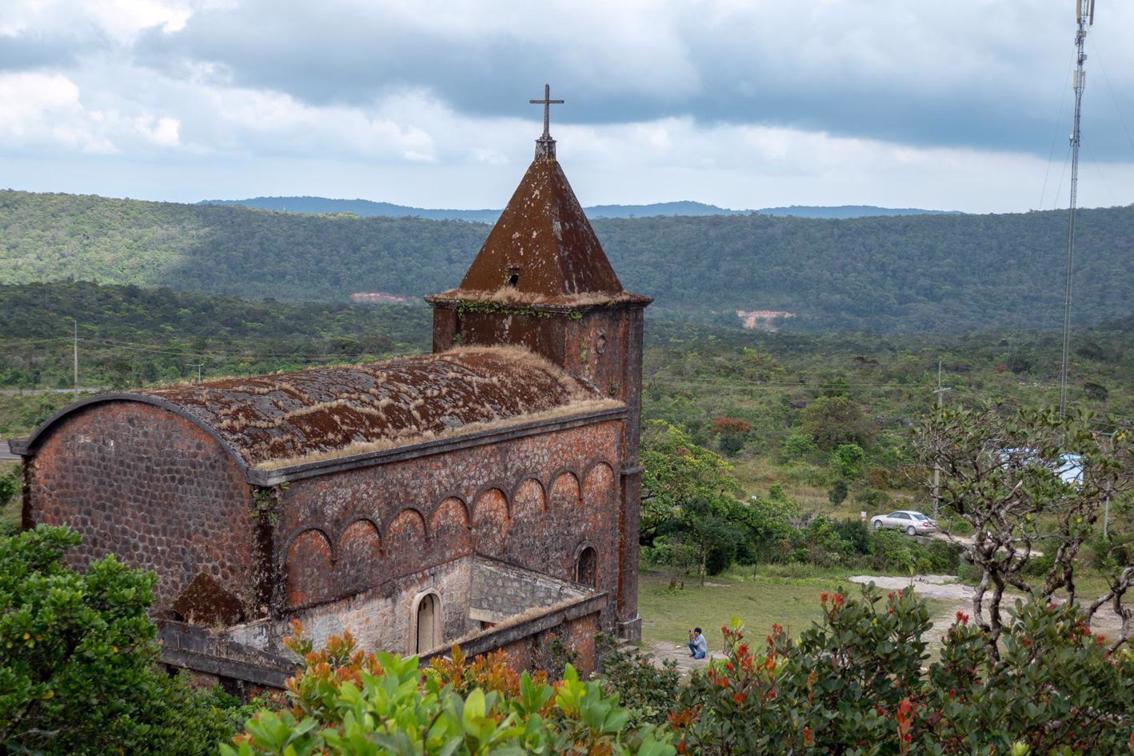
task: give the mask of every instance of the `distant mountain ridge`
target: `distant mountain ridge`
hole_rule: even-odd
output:
[[[844,219],[874,217],[933,215],[960,215],[960,211],[933,210],[914,208],[890,208],[866,205],[814,206],[792,206],[765,208],[755,211],[761,214],[780,217],[795,217],[829,219]]]
[[[952,214],[956,211],[929,210],[913,208],[888,208],[864,205],[824,206],[789,206],[750,210],[734,210],[696,201],[674,201],[639,205],[610,204],[587,207],[585,211],[591,219],[681,216],[728,216],[756,214],[813,218],[842,219],[871,217]],[[277,212],[316,214],[350,213],[360,217],[417,218],[432,220],[455,220],[480,223],[495,223],[501,211],[493,209],[429,209],[361,199],[337,199],[308,196],[261,197],[232,200],[205,200],[197,204],[246,207]]]
[[[756,214],[593,219],[594,228],[625,288],[655,297],[650,311],[739,326],[738,310],[760,320],[773,311],[794,314],[773,323],[783,331],[966,332],[1000,329],[1055,330],[1061,323],[1067,216],[1063,210],[996,215],[916,215],[829,220]],[[346,302],[355,294],[413,299],[452,287],[463,275],[489,231],[488,225],[463,221],[267,212],[240,207],[148,202],[87,196],[0,191],[0,284],[73,279],[293,302]],[[1134,206],[1087,209],[1078,214],[1074,325],[1084,326],[1129,316],[1134,293]]]

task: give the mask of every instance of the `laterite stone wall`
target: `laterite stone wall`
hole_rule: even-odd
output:
[[[611,604],[602,615],[610,630],[613,626],[619,563],[620,493],[616,467],[621,456],[622,421],[610,420],[575,428],[555,431],[292,482],[282,496],[276,558],[279,568],[276,595],[277,613],[288,613],[340,600],[353,594],[476,553],[564,580],[574,580],[577,555],[588,546],[597,551],[597,589],[610,592]]]
[[[72,552],[72,563],[80,568],[111,552],[131,567],[152,570],[158,575],[153,612],[160,616],[168,613],[181,593],[202,573],[212,579],[196,582],[218,592],[217,603],[231,607],[235,597],[247,619],[259,613],[255,580],[263,573],[254,556],[255,523],[251,515],[250,490],[234,460],[199,426],[167,410],[138,402],[114,401],[89,406],[68,416],[49,432],[26,470],[30,485],[25,488],[24,524],[69,525],[83,535],[83,543]]]

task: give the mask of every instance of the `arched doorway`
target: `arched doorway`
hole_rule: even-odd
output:
[[[591,588],[597,588],[597,552],[592,546],[586,546],[579,554],[576,561],[575,570],[575,581]]]
[[[440,644],[439,621],[439,603],[435,594],[430,593],[421,598],[416,608],[416,632],[415,653],[426,653]]]

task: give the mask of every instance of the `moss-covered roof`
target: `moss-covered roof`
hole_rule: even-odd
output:
[[[200,422],[227,444],[247,466],[269,469],[386,449],[531,420],[601,408],[612,403],[546,361],[525,350],[508,347],[483,347],[355,365],[314,368],[295,372],[216,380],[198,384],[187,384],[115,396],[119,399],[152,399]]]

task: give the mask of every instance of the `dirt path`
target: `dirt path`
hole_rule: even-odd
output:
[[[940,575],[919,575],[912,578],[861,575],[849,577],[850,582],[861,584],[872,582],[882,590],[899,590],[911,585],[917,594],[925,598],[947,602],[947,609],[932,618],[932,625],[927,638],[932,646],[938,644],[945,633],[955,620],[956,612],[961,611],[972,615],[972,600],[976,590],[972,587],[958,582],[956,576]],[[1117,638],[1121,632],[1121,619],[1105,606],[1095,616],[1092,623],[1092,630],[1109,638]],[[1010,606],[1018,596],[1005,594],[1004,607]]]
[[[710,650],[706,659],[696,660],[691,657],[688,648],[670,642],[656,641],[647,645],[645,649],[659,667],[663,661],[674,661],[679,671],[684,675],[695,669],[703,668],[710,660],[726,658],[719,652]]]

